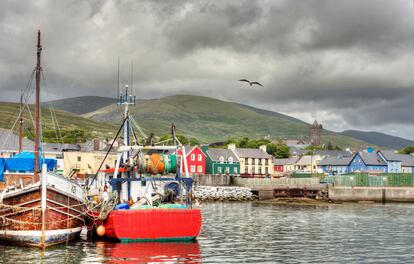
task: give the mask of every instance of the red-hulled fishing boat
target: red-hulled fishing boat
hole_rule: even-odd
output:
[[[171,146],[153,144],[151,138],[147,138],[133,118],[129,115],[128,106],[135,104],[135,97],[128,94],[128,86],[125,93],[120,96],[118,105],[125,105],[124,120],[116,136],[115,141],[123,128],[124,132],[124,146],[118,147],[118,154],[117,163],[113,169],[109,168],[98,172],[89,184],[91,192],[101,200],[101,204],[116,204],[115,208],[108,213],[97,212],[93,214],[98,221],[97,233],[107,238],[125,242],[139,241],[143,242],[154,241],[188,241],[193,240],[199,235],[202,220],[200,208],[192,208],[191,193],[193,180],[188,175],[186,160],[182,158],[184,165],[178,157],[178,150],[181,149],[185,156],[185,148],[181,145],[176,137],[175,126],[172,126]],[[137,137],[134,126],[144,135],[141,139]],[[183,164],[186,177],[181,177],[180,170]],[[134,136],[134,145],[130,144],[130,135]],[[145,144],[138,143],[144,139]],[[115,203],[111,200],[117,199]]]
[[[201,214],[199,209],[192,209],[184,208],[180,209],[168,208],[144,208],[146,209],[128,210],[115,210],[110,213],[104,224],[106,232],[106,236],[110,238],[117,239],[123,242],[128,242],[135,241],[139,242],[158,241],[190,241],[195,239],[199,235],[201,224]]]
[[[22,153],[10,158],[3,159],[2,166],[5,171],[4,175],[5,183],[4,189],[0,191],[0,240],[7,243],[44,248],[51,245],[68,241],[79,235],[84,224],[82,203],[84,198],[82,188],[75,183],[57,174],[52,171],[57,161],[41,158],[40,143],[40,76],[41,72],[40,59],[42,47],[40,41],[40,32],[39,30],[37,46],[37,64],[34,72],[36,76],[36,102],[35,141],[34,153]]]

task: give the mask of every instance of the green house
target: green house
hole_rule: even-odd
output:
[[[219,174],[232,175],[240,175],[240,164],[239,160],[233,151],[229,149],[211,148],[205,146],[201,147],[206,155],[206,174],[221,175]]]

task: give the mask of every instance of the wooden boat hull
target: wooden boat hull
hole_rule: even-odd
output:
[[[138,210],[116,210],[111,212],[104,223],[107,238],[115,239],[124,242],[175,241],[189,241],[193,240],[199,235],[201,227],[201,209],[140,209]]]
[[[5,194],[0,205],[0,240],[24,246],[32,246],[44,248],[48,246],[68,241],[78,237],[84,222],[82,203],[82,191],[78,185],[67,180],[61,177],[49,175],[44,202],[45,202],[44,227],[44,238],[42,238],[42,211],[41,207],[42,199],[42,190],[40,182],[26,188],[19,190],[10,192]]]
[[[81,227],[74,228],[67,229],[47,230],[45,232],[45,238],[43,243],[41,238],[42,234],[42,231],[36,230],[0,230],[0,240],[12,244],[22,246],[26,246],[37,247],[42,248],[57,244],[63,243],[78,237],[81,231]]]

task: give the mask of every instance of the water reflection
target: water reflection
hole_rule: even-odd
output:
[[[193,242],[180,243],[174,242],[167,242],[161,243],[157,242],[135,243],[119,243],[97,242],[96,247],[97,253],[104,256],[111,263],[179,263],[199,263],[201,262],[199,242]]]
[[[412,233],[414,222],[414,204],[372,204],[368,205],[352,204],[318,206],[280,205],[263,205],[251,203],[207,203],[202,205],[203,227],[197,242],[189,243],[117,243],[88,240],[72,241],[67,244],[49,248],[43,252],[37,249],[14,247],[0,244],[0,263],[86,263],[90,264],[101,263],[243,263],[413,263],[414,255],[414,237]]]

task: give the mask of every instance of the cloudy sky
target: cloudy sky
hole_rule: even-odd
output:
[[[17,101],[20,91],[26,84],[35,62],[35,39],[37,29],[41,29],[43,36],[43,65],[48,91],[43,100],[85,95],[116,96],[117,58],[121,57],[121,82],[129,82],[131,60],[134,65],[134,87],[139,98],[155,98],[177,94],[203,95],[247,104],[292,115],[308,122],[318,119],[326,128],[336,131],[351,129],[378,131],[414,139],[414,9],[412,0],[288,0],[180,1],[138,1],[93,0],[87,1],[28,1],[0,0],[0,101]],[[236,81],[242,77],[262,82],[265,87],[252,87]]]

